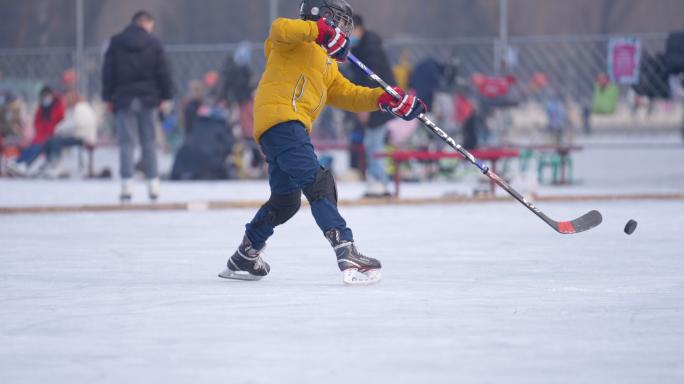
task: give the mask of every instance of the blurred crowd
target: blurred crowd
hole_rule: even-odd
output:
[[[3,156],[8,158],[3,167],[9,175],[17,177],[26,177],[30,166],[40,159],[41,164],[37,168],[34,177],[54,178],[60,175],[63,150],[70,147],[92,146],[96,144],[98,121],[95,111],[79,92],[73,89],[72,71],[67,71],[64,77],[65,93],[54,90],[49,86],[45,86],[40,90],[38,106],[32,120],[28,119],[24,100],[9,91],[0,91],[0,145],[3,149]]]
[[[103,71],[103,108],[92,106],[75,88],[76,76],[73,70],[66,71],[58,90],[46,84],[40,91],[34,114],[29,118],[26,97],[9,90],[0,90],[0,146],[2,153],[1,173],[14,177],[61,178],[62,154],[70,148],[92,151],[98,146],[98,128],[111,120],[119,149],[123,200],[130,199],[133,192],[132,179],[139,176],[149,180],[149,198],[157,198],[160,176],[176,180],[262,179],[268,175],[264,157],[254,138],[254,98],[259,79],[252,63],[252,46],[247,41],[228,54],[221,68],[202,74],[187,84],[187,95],[175,95],[171,72],[162,44],[153,36],[154,18],[143,10],[134,16],[132,24],[111,39],[106,52]],[[357,15],[351,40],[353,53],[388,83],[409,90],[426,103],[429,118],[468,149],[497,145],[509,118],[508,111],[531,100],[543,106],[547,123],[545,129],[548,145],[568,145],[574,133],[592,134],[592,116],[614,114],[621,89],[604,73],[596,73],[594,92],[583,97],[579,106],[567,104],[558,84],[553,84],[543,72],[534,73],[528,78],[517,78],[508,71],[508,64],[504,59],[499,74],[462,73],[458,55],[442,62],[429,57],[413,63],[410,50],[404,51],[399,62],[392,65],[385,52],[382,39]],[[399,170],[374,153],[411,150],[443,150],[447,146],[438,138],[419,128],[418,122],[405,122],[382,112],[351,114],[326,106],[312,131],[312,140],[319,151],[346,151],[349,161],[344,178],[367,181],[367,196],[386,196],[389,177]],[[628,96],[633,108],[652,108],[654,99],[684,100],[682,77],[684,73],[684,33],[673,33],[668,40],[667,51],[655,57],[642,57],[641,81],[630,89]],[[348,64],[339,68],[354,84],[376,87],[365,75]],[[164,150],[174,154],[171,171],[160,175],[156,158],[160,142]],[[136,144],[143,148],[140,160],[133,159]],[[112,176],[107,170],[87,176]],[[321,162],[336,161],[331,157],[322,155]]]

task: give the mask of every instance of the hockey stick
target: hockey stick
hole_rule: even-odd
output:
[[[564,234],[569,234],[583,232],[591,229],[602,223],[602,216],[598,211],[594,210],[570,222],[558,222],[551,219],[529,202],[471,154],[463,148],[432,122],[422,113],[418,118],[428,129],[443,139],[446,143],[457,151],[465,158],[480,169],[483,173],[531,211],[559,233]],[[350,54],[348,59],[374,82],[382,88],[397,101],[402,97],[391,87],[356,58],[354,55]]]

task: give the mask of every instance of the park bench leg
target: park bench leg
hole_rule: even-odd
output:
[[[494,181],[492,179],[491,182],[491,193],[493,197],[495,195],[496,185]],[[498,175],[496,166],[497,162],[496,160],[492,160],[492,171],[493,173]]]
[[[567,155],[568,154],[565,153],[561,154],[561,185],[565,185],[566,183],[566,175]]]
[[[364,180],[366,180],[367,162],[367,155],[364,147],[363,146],[359,146],[358,148],[357,146],[357,154],[359,171],[361,172],[362,178]]]
[[[93,148],[89,148],[87,149],[88,153],[88,177],[92,179],[95,175],[94,174],[94,150]]]
[[[84,150],[83,146],[80,146],[76,148],[78,160],[78,169],[81,174],[84,170],[84,165],[83,154]]]
[[[568,166],[568,152],[564,151],[560,153],[561,157],[561,180],[559,184],[564,185],[568,184],[566,171]]]
[[[401,180],[400,171],[402,163],[401,161],[395,161],[395,192],[394,197],[397,198],[399,197],[400,185]]]

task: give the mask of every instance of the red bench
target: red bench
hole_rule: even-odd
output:
[[[402,152],[384,153],[375,153],[373,157],[388,157],[395,161],[395,182],[396,188],[394,197],[398,197],[401,179],[399,171],[402,163],[410,160],[427,161],[437,161],[444,158],[454,158],[465,159],[459,152],[439,152],[417,151],[400,151]],[[512,149],[488,149],[486,150],[475,150],[469,151],[473,156],[479,160],[492,162],[491,170],[496,174],[496,165],[498,160],[505,158],[515,158],[519,157],[519,151]],[[491,187],[492,194],[495,191],[496,185],[492,180]]]

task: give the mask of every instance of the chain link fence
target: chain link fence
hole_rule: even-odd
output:
[[[520,106],[497,111],[493,124],[494,129],[506,134],[529,135],[530,131],[543,131],[548,123],[544,102],[552,97],[563,101],[568,109],[575,132],[582,130],[584,112],[591,109],[597,75],[607,73],[608,63],[608,50],[611,39],[626,36],[596,35],[598,36],[514,37],[508,39],[508,46],[514,56],[512,65],[498,69],[500,47],[498,39],[485,38],[463,39],[389,41],[386,45],[391,61],[397,64],[404,55],[414,65],[432,57],[440,63],[459,62],[459,76],[466,81],[471,91],[465,90],[464,94],[473,96],[472,85],[467,81],[472,74],[479,73],[489,76],[505,74],[514,76],[523,90]],[[642,97],[633,91],[631,85],[619,85],[619,96],[615,112],[607,115],[591,114],[590,121],[591,132],[630,133],[645,133],[671,132],[682,130],[684,123],[684,109],[682,104],[664,99]],[[663,62],[657,58],[665,52],[666,33],[630,36],[640,39],[642,61],[639,76],[653,78],[666,71]],[[536,74],[543,74],[548,80],[548,86],[542,91],[530,91],[528,86]],[[668,84],[660,82],[647,82],[643,85],[645,93],[660,94]]]
[[[535,129],[540,130],[547,124],[543,103],[548,94],[527,92],[525,86],[535,74],[542,73],[548,78],[549,89],[568,106],[574,126],[579,127],[582,113],[591,104],[596,76],[607,71],[608,44],[613,36],[594,36],[524,37],[510,37],[507,44],[515,54],[515,62],[503,71],[517,78],[523,89],[523,97],[519,106],[507,109],[497,120],[502,131],[523,133]],[[414,68],[425,59],[432,58],[442,63],[458,62],[458,72],[467,88],[467,79],[475,72],[490,76],[501,72],[497,65],[501,51],[498,40],[493,38],[475,38],[469,39],[394,40],[386,42],[386,49],[393,65],[398,65],[404,56]],[[30,49],[0,50],[1,89],[9,89],[23,96],[29,106],[34,105],[39,88],[45,83],[59,88],[62,72],[75,66],[76,54],[70,47],[49,49]],[[680,103],[658,100],[646,102],[635,96],[628,85],[621,85],[619,99],[615,114],[591,117],[592,131],[597,132],[629,132],[650,133],[680,130],[684,119],[684,111]],[[208,71],[220,71],[225,60],[238,48],[237,44],[171,46],[166,47],[172,69],[177,100],[186,96],[189,80],[200,79]],[[82,78],[89,99],[94,102],[99,101],[103,48],[88,48],[85,53]],[[652,57],[665,51],[666,34],[630,35],[639,38],[642,48],[642,57]],[[252,66],[255,73],[262,74],[266,65],[262,44],[253,44]],[[659,72],[663,63],[654,60],[650,68],[641,68],[645,71]]]
[[[227,58],[232,57],[239,44],[212,44],[210,45],[168,45],[166,50],[173,76],[176,99],[182,99],[188,91],[188,85],[191,80],[199,80],[208,72],[213,71],[220,72]],[[104,57],[104,49],[91,49],[86,52],[86,69],[88,97],[92,100],[99,98],[101,91],[101,74]],[[252,61],[251,66],[254,73],[260,76],[266,68],[266,60],[263,53],[263,44],[252,44]]]
[[[57,48],[53,49],[0,49],[0,69],[2,76],[0,83],[0,89],[11,91],[29,102],[35,102],[38,97],[38,93],[41,87],[46,84],[57,86],[61,83],[62,74],[67,70],[74,67],[75,59],[75,50],[68,48]]]

